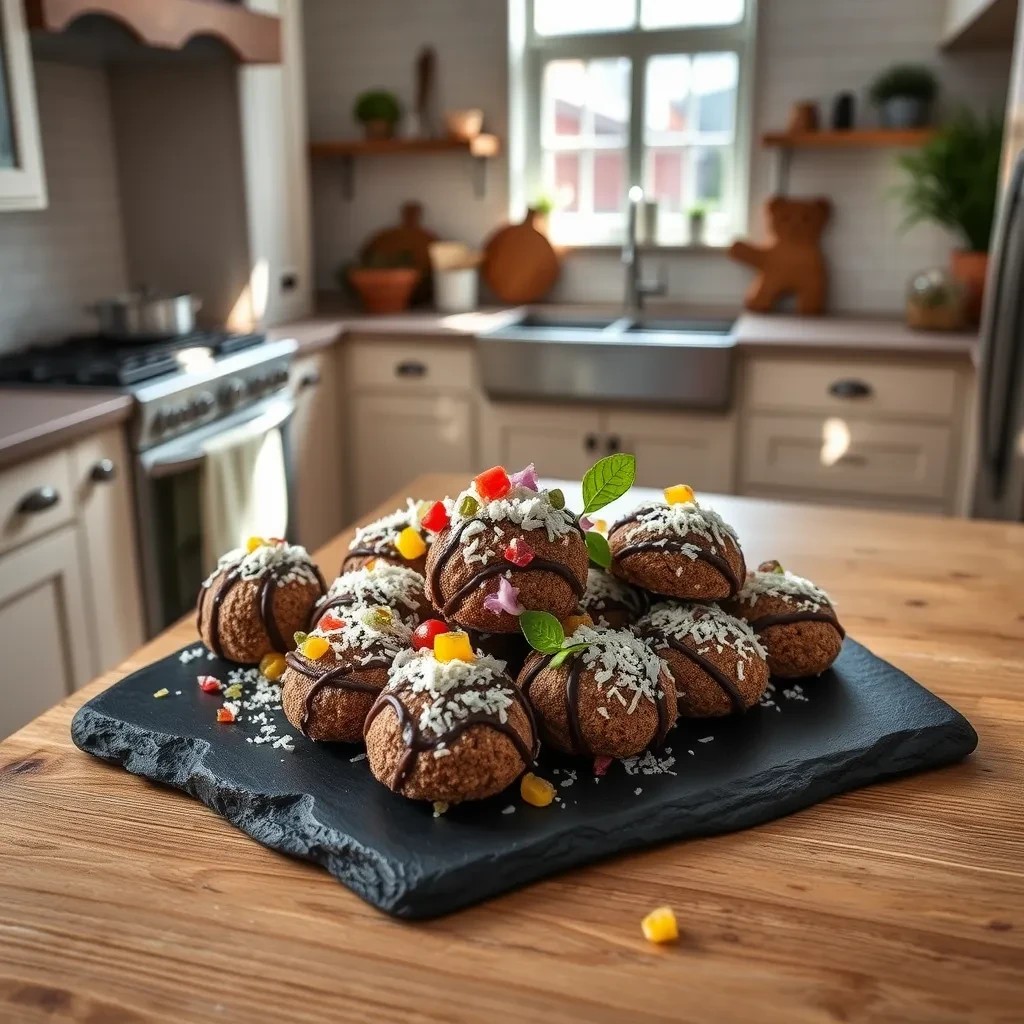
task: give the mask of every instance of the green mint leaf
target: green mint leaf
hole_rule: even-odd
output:
[[[550,613],[542,611],[525,611],[519,617],[519,622],[522,632],[530,645],[534,650],[547,654],[555,653],[560,650],[565,638],[564,631],[558,619]]]
[[[626,493],[634,484],[636,472],[636,459],[634,455],[626,453],[617,453],[601,459],[587,471],[582,482],[582,491],[584,503],[584,514],[595,512]]]
[[[569,658],[587,649],[589,645],[585,643],[579,643],[566,648],[563,648],[556,653],[549,663],[549,667],[556,668]]]
[[[591,530],[584,535],[590,561],[600,568],[607,569],[611,566],[612,555],[607,539],[601,534]]]

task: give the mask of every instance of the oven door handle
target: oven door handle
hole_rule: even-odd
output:
[[[170,442],[162,453],[160,447],[149,453],[150,458],[143,460],[146,475],[153,479],[158,479],[178,474],[202,466],[206,456],[200,440],[198,448],[195,439],[183,438],[178,442]],[[292,399],[277,399],[272,405],[247,416],[223,420],[216,424],[217,433],[245,426],[249,427],[251,434],[264,433],[281,426],[292,416],[296,406]],[[212,436],[215,431],[210,430],[202,432],[204,438]]]

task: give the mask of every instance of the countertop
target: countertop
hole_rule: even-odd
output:
[[[76,440],[104,427],[123,422],[129,417],[133,402],[130,396],[112,392],[85,390],[57,391],[6,387],[0,389],[0,468],[55,447],[63,442]]]
[[[737,527],[752,562],[773,555],[830,590],[852,635],[963,711],[980,733],[979,750],[960,765],[860,790],[749,831],[669,845],[567,873],[441,920],[412,924],[388,919],[358,900],[322,870],[261,848],[196,801],[93,759],[72,747],[68,727],[76,707],[126,673],[196,638],[189,618],[0,745],[0,1019],[15,1021],[345,1021],[662,1022],[980,1022],[1017,1019],[1024,1001],[1024,756],[1023,623],[1019,584],[1024,572],[1024,526],[724,498],[707,500]],[[640,936],[639,919],[661,903],[676,908],[682,940],[674,946],[652,947]],[[399,506],[406,493],[431,499],[462,488],[461,477],[418,478],[380,510]],[[322,565],[338,565],[348,533],[317,552]]]

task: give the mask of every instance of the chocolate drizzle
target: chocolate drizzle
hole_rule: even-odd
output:
[[[677,652],[699,667],[722,689],[735,712],[747,711],[748,706],[743,695],[734,681],[711,661],[683,642],[672,637],[657,632],[649,631],[642,634],[644,638],[650,640],[654,646],[664,645]]]
[[[356,672],[376,668],[390,668],[391,659],[379,656],[360,664],[344,663],[333,667],[317,678],[312,671],[309,660],[293,652],[286,655],[286,662],[289,667],[303,676],[316,680],[303,699],[303,712],[299,727],[303,735],[307,735],[307,728],[315,697],[326,687],[350,692],[378,694],[382,687],[352,677]]]
[[[487,727],[507,737],[513,743],[526,768],[532,763],[539,752],[536,725],[532,709],[518,688],[509,680],[508,689],[515,702],[524,711],[534,742],[529,746],[507,716],[504,722],[496,714],[484,711],[473,712],[436,736],[425,736],[420,728],[418,718],[412,716],[400,697],[401,692],[411,686],[411,682],[401,681],[381,693],[367,715],[364,732],[385,706],[389,706],[395,711],[399,732],[405,744],[405,749],[388,784],[391,791],[400,792],[410,774],[414,770],[419,754],[452,744],[470,727],[480,725]],[[474,684],[467,684],[468,689]]]
[[[748,624],[753,631],[758,632],[773,626],[793,624],[801,622],[821,622],[830,624],[836,629],[841,638],[845,638],[846,634],[844,629],[833,614],[829,612],[805,610],[788,613],[762,616],[756,619],[748,620]]]

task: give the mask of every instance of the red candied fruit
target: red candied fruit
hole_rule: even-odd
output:
[[[426,529],[434,533],[438,533],[449,525],[449,515],[442,501],[437,501],[431,506],[421,518],[421,525]]]
[[[449,627],[445,622],[439,619],[429,619],[420,624],[414,631],[412,637],[412,646],[414,650],[433,650],[435,637],[442,634],[449,632]]]
[[[603,777],[607,772],[613,761],[613,758],[606,756],[599,756],[594,758],[593,770],[593,774],[598,777]]]
[[[345,621],[339,618],[328,610],[319,620],[316,627],[325,633],[342,629],[345,625]]]
[[[535,553],[529,544],[521,538],[515,537],[506,548],[503,556],[505,560],[518,567],[523,568],[530,564],[535,557]]]
[[[505,469],[501,466],[495,466],[485,471],[474,478],[474,482],[477,492],[484,501],[494,501],[504,497],[511,491],[511,482]]]
[[[201,675],[196,678],[201,690],[206,693],[219,693],[223,688],[222,684],[219,679],[211,675]]]

